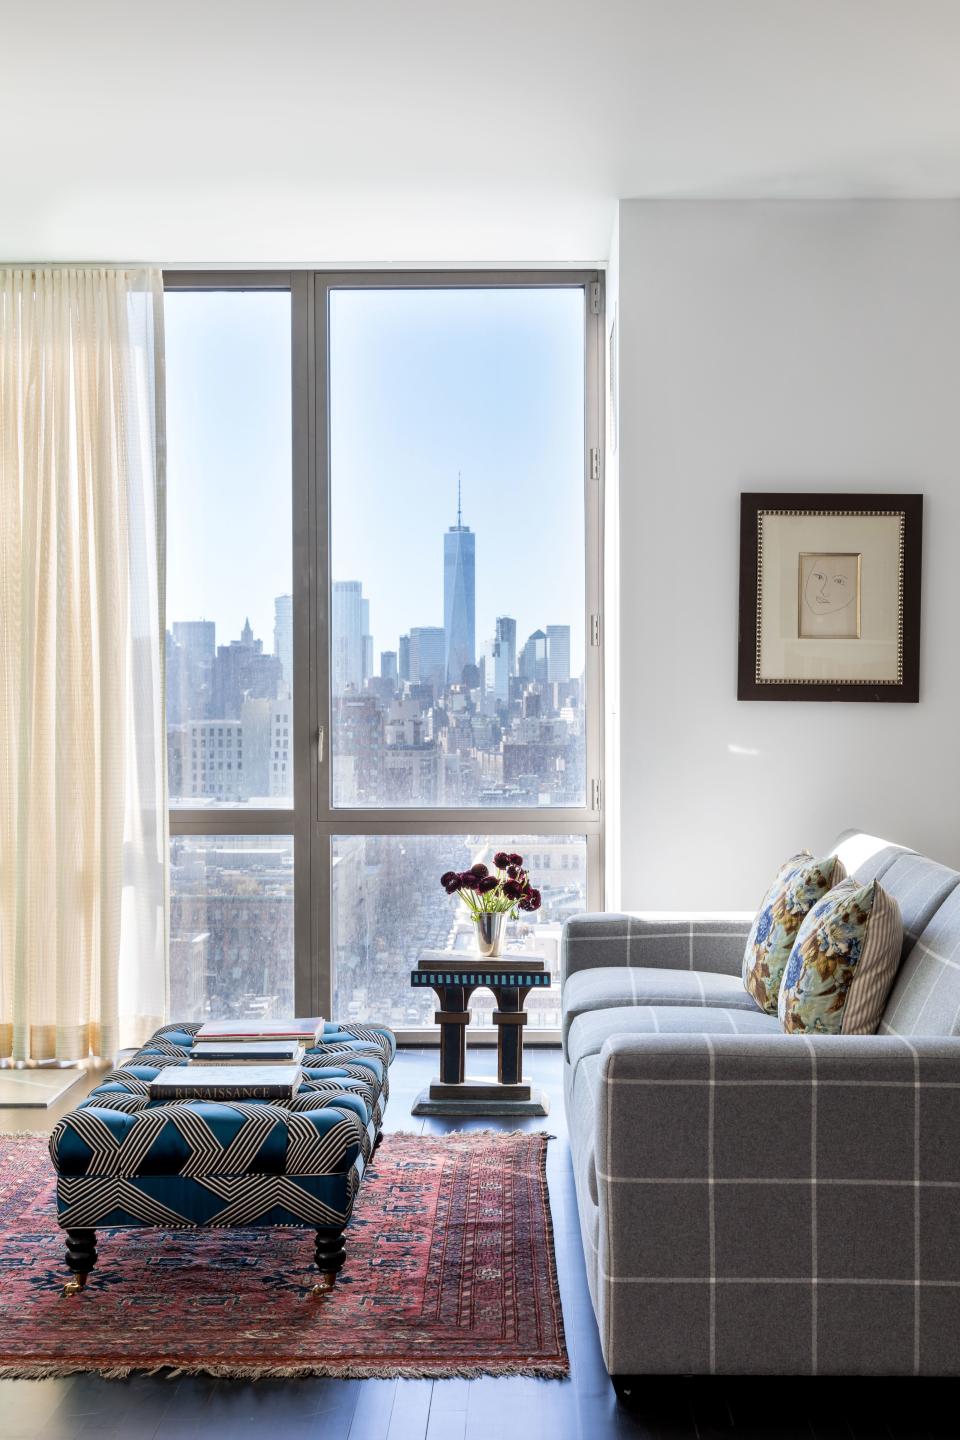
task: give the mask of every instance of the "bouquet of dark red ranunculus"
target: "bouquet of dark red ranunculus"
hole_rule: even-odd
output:
[[[519,911],[533,912],[540,908],[542,901],[541,892],[531,885],[528,873],[523,867],[523,855],[501,851],[492,857],[496,873],[492,873],[484,863],[478,862],[463,873],[448,871],[441,876],[440,883],[449,895],[459,894],[474,918],[485,912],[506,913],[514,920],[519,918]]]

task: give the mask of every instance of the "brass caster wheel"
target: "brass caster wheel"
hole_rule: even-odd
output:
[[[76,1274],[63,1286],[63,1297],[66,1298],[78,1294],[85,1288],[87,1276],[84,1274]]]
[[[336,1272],[330,1272],[328,1273],[321,1273],[317,1282],[312,1288],[310,1293],[314,1296],[322,1296],[329,1295],[334,1288],[336,1279]]]

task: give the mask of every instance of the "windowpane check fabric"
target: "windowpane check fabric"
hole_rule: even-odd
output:
[[[586,1268],[605,1359],[611,1373],[960,1374],[960,1035],[960,874],[899,845],[853,831],[836,845],[838,857],[862,886],[879,879],[903,917],[902,959],[876,1035],[784,1034],[775,1015],[735,1005],[726,982],[738,989],[746,926],[739,917],[582,916],[567,925],[564,938],[565,1094]]]
[[[960,1060],[950,1040],[857,1036],[664,1035],[610,1037],[601,1052],[597,1082],[596,1184],[599,1199],[597,1305],[604,1355],[611,1373],[943,1374],[957,1372],[955,1344],[960,1312]]]

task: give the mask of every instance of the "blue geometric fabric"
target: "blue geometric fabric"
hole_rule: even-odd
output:
[[[151,1101],[148,1082],[163,1068],[187,1063],[199,1024],[165,1025],[124,1065],[110,1072],[79,1106],[55,1125],[49,1149],[58,1175],[58,1220],[65,1229],[91,1229],[103,1226],[159,1226],[165,1228],[277,1226],[342,1227],[349,1219],[357,1189],[381,1128],[388,1091],[388,1068],[396,1051],[394,1036],[384,1027],[327,1023],[320,1044],[305,1053],[302,1082],[291,1101]]]

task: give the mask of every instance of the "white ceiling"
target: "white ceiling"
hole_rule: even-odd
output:
[[[960,196],[960,0],[460,0],[0,0],[0,255],[7,259],[159,260],[168,263],[362,264],[593,263],[605,258],[616,197]]]

